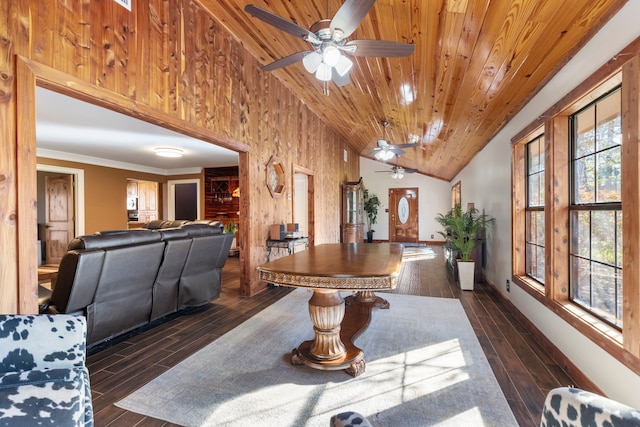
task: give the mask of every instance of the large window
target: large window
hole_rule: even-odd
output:
[[[544,247],[545,230],[544,207],[544,187],[545,181],[544,172],[545,168],[544,137],[540,135],[530,142],[526,144],[526,193],[526,238],[525,243],[526,247],[525,256],[526,274],[539,282],[544,283],[545,268],[544,267]]]
[[[571,202],[569,207],[570,215],[570,300],[610,323],[622,327],[622,215],[621,172],[621,92],[619,87],[594,101],[570,117],[571,155]]]
[[[512,283],[566,322],[638,375],[640,370],[640,143],[640,44],[635,43],[628,46],[583,82],[576,82],[576,87],[513,137],[512,178],[512,249]]]

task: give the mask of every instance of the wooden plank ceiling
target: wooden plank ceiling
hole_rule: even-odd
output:
[[[408,143],[414,134],[420,143],[392,162],[408,168],[416,168],[423,174],[450,181],[502,127],[599,28],[625,4],[625,0],[378,0],[349,40],[380,39],[416,44],[414,55],[404,58],[354,58],[350,84],[339,88],[330,82],[328,96],[323,93],[323,84],[305,70],[300,62],[271,72],[294,92],[317,114],[361,154],[367,156],[383,134],[382,120],[388,121],[387,138],[392,144]],[[295,52],[310,49],[310,44],[246,14],[244,6],[251,3],[306,28],[321,19],[331,18],[342,5],[343,0],[197,0],[264,65]]]

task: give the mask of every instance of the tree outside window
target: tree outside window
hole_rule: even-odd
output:
[[[618,327],[622,326],[622,223],[621,176],[621,107],[620,86],[570,116],[572,148],[571,153],[572,190],[570,210],[570,297],[572,301],[604,320]]]

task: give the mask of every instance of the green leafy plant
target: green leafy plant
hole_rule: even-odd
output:
[[[459,205],[444,214],[438,214],[435,219],[445,230],[437,232],[449,241],[463,262],[471,261],[470,254],[477,245],[488,225],[494,223],[495,219],[490,217],[485,214],[480,214],[477,208],[471,208],[464,212]]]
[[[237,231],[238,228],[236,223],[234,221],[230,221],[224,226],[223,231],[226,233],[231,233],[235,235]]]
[[[371,229],[372,225],[377,223],[377,219],[378,209],[381,205],[379,198],[374,194],[370,194],[365,188],[364,193],[364,209],[367,214],[367,219],[368,231],[372,232],[376,231]]]

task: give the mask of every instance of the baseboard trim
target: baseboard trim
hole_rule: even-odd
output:
[[[599,394],[603,396],[606,396],[600,388],[592,381],[557,347],[507,298],[503,296],[496,286],[483,275],[484,282],[489,286],[496,297],[521,324],[525,329],[540,345],[550,356],[567,374],[572,379],[576,382],[573,386]]]

